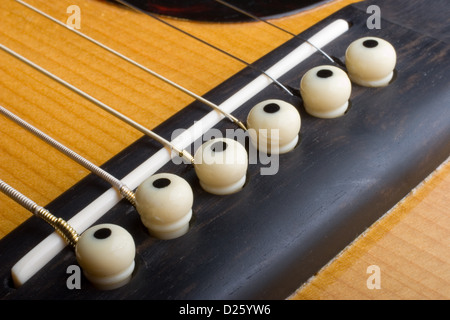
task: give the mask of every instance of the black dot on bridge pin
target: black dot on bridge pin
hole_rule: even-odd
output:
[[[107,228],[100,228],[102,229],[98,229],[94,234],[94,237],[99,240],[107,239],[111,234],[112,233],[111,229]]]
[[[373,39],[368,39],[370,40],[366,40],[363,42],[363,46],[367,48],[374,48],[378,46],[378,41],[377,41]]]
[[[224,141],[218,141],[220,142],[215,142],[215,143],[210,146],[212,152],[222,152],[226,150],[228,146],[228,144]]]
[[[156,188],[161,189],[166,187],[170,185],[171,182],[170,179],[166,178],[161,178],[159,179],[158,179],[153,182],[153,186]]]
[[[322,78],[328,78],[332,76],[333,75],[333,71],[332,71],[328,69],[322,69],[318,71],[317,72],[317,77]]]
[[[275,113],[279,111],[280,110],[280,106],[278,104],[274,103],[271,103],[264,106],[263,110],[267,113]]]

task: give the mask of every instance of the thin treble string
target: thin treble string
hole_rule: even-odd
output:
[[[219,106],[182,86],[172,81],[152,70],[135,61],[98,41],[82,33],[77,30],[72,28],[49,15],[21,0],[14,0],[23,5],[37,13],[47,18],[61,26],[73,32],[94,44],[104,49],[122,59],[159,79],[181,91],[195,99],[201,102],[222,114],[227,118],[245,131],[247,130],[246,126],[238,119],[232,115],[222,110]]]
[[[332,62],[335,63],[341,64],[341,62],[329,56],[326,52],[319,48],[308,40],[304,39],[300,36],[291,32],[272,23],[271,22],[256,16],[242,9],[235,6],[234,5],[222,0],[212,0],[214,1],[230,8],[255,20],[259,21],[284,32],[307,43],[312,46],[317,50],[325,57]]]
[[[6,52],[35,69],[57,82],[76,93],[116,117],[120,119],[141,132],[162,144],[164,146],[176,152],[179,156],[188,159],[192,163],[194,162],[194,158],[187,151],[179,149],[167,140],[141,125],[100,101],[55,75],[17,53],[0,43],[0,48]]]
[[[128,200],[135,206],[135,197],[133,192],[122,182],[107,172],[81,156],[46,134],[30,124],[13,113],[0,105],[0,113],[37,137],[58,150],[90,171],[106,181],[114,187]]]
[[[183,34],[192,38],[197,41],[201,42],[201,43],[210,47],[236,60],[250,68],[251,68],[261,73],[267,77],[277,85],[291,96],[294,94],[285,86],[276,79],[268,74],[263,70],[260,69],[240,58],[202,39],[160,18],[156,15],[144,10],[130,4],[126,1],[118,0],[114,0],[117,2],[134,10],[147,15]]]

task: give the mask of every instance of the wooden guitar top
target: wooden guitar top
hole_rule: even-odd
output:
[[[371,215],[369,229],[342,251],[330,253],[331,262],[322,269],[318,264],[316,277],[303,279],[286,267],[292,274],[293,283],[287,288],[275,290],[273,285],[261,289],[263,298],[318,299],[446,299],[450,297],[449,215],[450,167],[448,163],[432,173],[449,156],[449,125],[435,117],[427,131],[439,130],[433,137],[444,137],[433,147],[428,148],[428,137],[422,141],[428,151],[415,165],[420,173],[404,182],[394,180],[391,185],[400,184],[399,200],[403,199],[395,208],[389,210],[396,202],[383,204],[388,214]],[[187,115],[186,108],[191,108],[194,116],[210,111],[196,104],[189,97],[31,11],[15,1],[5,0],[0,5],[0,42],[17,51],[150,128],[160,127],[167,134],[169,125],[181,123],[171,118],[180,111]],[[89,0],[65,1],[50,4],[41,0],[29,0],[28,2],[64,22],[68,17],[67,8],[74,3],[81,8],[82,31],[202,95],[209,92],[240,71],[246,76],[245,66],[166,27],[146,16],[106,2]],[[141,134],[0,50],[0,103],[99,165],[103,165],[134,144],[144,144]],[[0,116],[0,127],[3,137],[0,147],[0,177],[41,205],[50,204],[71,190],[77,190],[76,184],[89,176],[88,172],[5,118]],[[261,23],[212,24],[168,19],[173,23],[215,44],[252,63],[292,38]],[[400,48],[401,55],[422,66],[429,62],[435,65],[414,76],[411,67],[407,67],[409,79],[430,78],[430,91],[438,87],[438,106],[448,100],[441,88],[448,79],[443,63],[448,56],[448,36],[431,26],[422,31],[419,20],[399,23],[398,30],[391,31],[401,11],[383,11],[388,3],[380,1],[383,16],[391,28],[379,30],[381,34],[416,36],[415,42],[420,44],[423,56],[408,57],[406,48]],[[294,33],[300,33],[347,5],[358,1],[333,1],[295,16],[273,20]],[[0,195],[0,235],[9,245],[11,237],[17,238],[17,228],[32,215],[5,196]],[[378,266],[381,278],[381,289],[369,288],[370,266]],[[376,123],[371,128],[376,136],[382,134],[383,128],[393,126],[375,117],[365,120]],[[4,287],[1,292],[5,298],[27,298],[20,290]],[[376,99],[378,92],[357,90],[357,100]],[[14,262],[0,251],[1,261],[8,261],[2,270],[3,276]],[[252,288],[235,297],[254,297],[259,288]],[[362,12],[358,18],[360,23],[365,9],[372,3],[361,2],[356,7]],[[39,240],[50,230],[41,226],[35,233]],[[285,256],[283,266],[296,262],[296,258]],[[25,223],[28,231],[31,225],[43,223],[34,219]],[[316,132],[320,132],[313,119],[307,118],[306,123],[314,124]],[[295,87],[295,75],[286,80]],[[408,41],[402,38],[397,44],[408,46]],[[364,119],[356,107],[350,111]],[[351,242],[363,229],[355,229]],[[434,6],[445,6],[444,1],[435,1]],[[385,103],[394,91],[381,98]],[[289,271],[282,279],[289,284]],[[370,34],[369,30],[360,29],[359,34]],[[70,261],[70,252],[64,255],[65,262]],[[279,96],[284,97],[278,89],[271,89]],[[404,87],[404,92],[410,93],[412,88]],[[417,156],[405,154],[405,160]],[[413,53],[421,50],[407,47]],[[383,192],[396,192],[394,187]],[[316,57],[314,63],[325,62]],[[192,174],[180,168],[180,173]],[[204,204],[216,207],[212,201]],[[427,180],[415,188],[428,175]],[[126,297],[125,293],[113,297]]]

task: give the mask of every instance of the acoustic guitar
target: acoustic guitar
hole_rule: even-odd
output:
[[[444,1],[332,1],[276,11],[268,6],[244,8],[291,32],[286,32],[227,8],[224,15],[215,9],[209,14],[182,15],[187,11],[148,5],[146,1],[130,1],[136,8],[110,1],[84,0],[58,1],[26,0],[28,4],[225,109],[246,124],[250,110],[260,102],[277,99],[295,107],[301,117],[299,140],[291,151],[281,154],[256,152],[250,159],[243,188],[229,195],[217,195],[205,190],[193,165],[170,153],[164,146],[5,50],[0,50],[0,105],[117,177],[132,182],[132,189],[156,173],[167,172],[183,178],[191,186],[194,198],[188,231],[176,239],[164,240],[153,236],[141,221],[135,207],[113,193],[111,203],[89,215],[89,226],[111,223],[125,228],[135,241],[134,269],[128,283],[113,290],[100,290],[82,274],[77,278],[78,262],[72,248],[65,246],[43,259],[54,243],[61,241],[50,226],[5,195],[0,194],[0,248],[2,285],[0,295],[4,299],[401,299],[446,299],[450,298],[449,214],[450,167],[446,162],[450,154],[450,120],[448,4]],[[195,125],[223,134],[242,130],[225,116],[191,96],[15,0],[4,0],[0,5],[0,44],[173,142]],[[1,115],[0,179],[74,226],[81,235],[88,227],[81,227],[77,216],[112,190],[109,184],[7,118]],[[393,80],[383,87],[369,87],[351,82],[350,106],[345,114],[334,118],[321,118],[308,113],[300,87],[301,78],[313,67],[331,65],[347,72],[345,52],[352,42],[365,36],[389,41],[396,50],[396,63]],[[31,251],[42,246],[40,266],[22,283],[15,283],[11,272]],[[185,146],[194,155],[208,134],[202,132]],[[280,60],[294,62],[281,73]],[[249,155],[253,149],[247,136],[244,145]],[[262,174],[265,170],[276,168],[274,174]],[[267,76],[274,73],[280,85]]]

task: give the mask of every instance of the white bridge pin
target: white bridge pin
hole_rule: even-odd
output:
[[[321,118],[333,118],[341,116],[347,111],[349,104],[349,100],[351,93],[351,81],[345,72],[341,68],[327,65],[314,67],[304,74],[301,80],[300,87],[300,91],[306,111],[313,116]]]
[[[248,164],[248,158],[246,149],[238,142],[232,139],[226,138],[217,138],[205,142],[196,152],[194,156],[195,169],[201,185],[204,190],[213,194],[220,195],[224,195],[234,193],[242,189],[245,183]]]
[[[75,248],[75,252],[77,260],[83,270],[84,275],[93,285],[102,290],[111,290],[121,287],[129,282],[135,267],[135,244],[131,235],[123,228],[117,225],[109,224],[100,224],[86,230],[79,238]]]
[[[391,80],[392,80],[396,63],[396,52],[393,46],[388,42],[380,38],[374,37],[365,37],[352,42],[346,50],[345,59],[345,63],[351,80],[357,84],[368,87],[380,87],[388,85]]]
[[[185,234],[188,230],[190,221],[192,216],[193,192],[189,184],[182,178],[176,175],[168,173],[160,173],[152,176],[144,181],[136,190],[136,208],[140,215],[141,220],[148,230],[150,234],[160,239],[167,240],[176,238]]]
[[[292,150],[298,143],[301,124],[300,114],[296,108],[290,104],[284,101],[276,99],[271,99],[259,103],[252,108],[247,119],[247,123],[250,140],[255,147],[260,150],[267,153],[279,154],[286,153]]]

